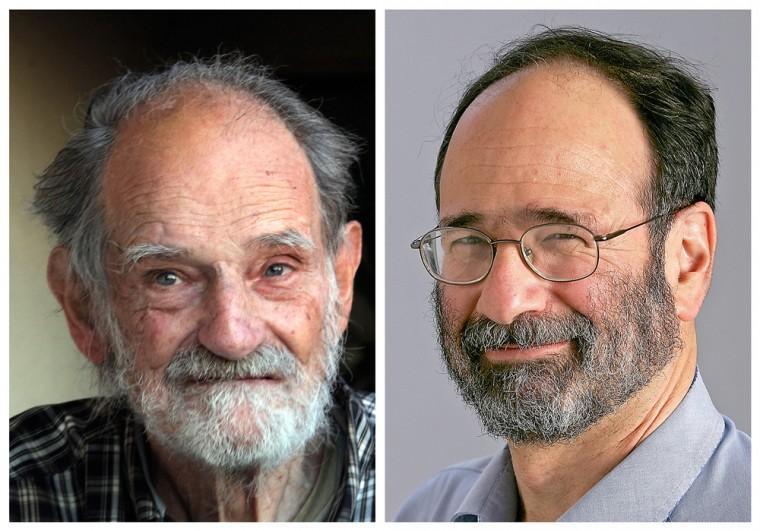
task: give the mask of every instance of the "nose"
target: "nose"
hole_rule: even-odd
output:
[[[217,279],[209,289],[205,300],[206,308],[206,315],[202,322],[198,332],[198,339],[201,344],[218,356],[229,360],[236,360],[244,358],[263,343],[265,332],[265,325],[255,310],[254,296],[242,280],[238,281],[227,279],[223,280]]]
[[[518,245],[513,243],[500,243],[497,247],[497,251],[491,270],[488,275],[482,282],[482,286],[476,308],[477,312],[497,322],[505,324],[511,323],[519,314],[532,311],[537,312],[545,310],[548,305],[550,295],[549,282],[536,275],[524,262]]]

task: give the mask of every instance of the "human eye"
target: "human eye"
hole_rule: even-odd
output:
[[[170,270],[162,270],[158,271],[155,271],[148,273],[154,285],[165,288],[179,285],[182,281],[181,277],[176,271]]]
[[[590,234],[586,235],[583,229],[572,226],[548,226],[536,234],[538,243],[540,247],[548,251],[552,252],[573,253],[580,252],[594,245]]]
[[[150,265],[142,264],[146,268],[134,273],[140,275],[134,277],[134,284],[130,280],[128,291],[124,293],[126,297],[132,297],[156,309],[167,310],[173,310],[187,307],[195,302],[202,293],[207,285],[206,278],[197,270],[187,266],[179,266],[155,264]]]
[[[279,263],[274,263],[267,266],[264,272],[264,277],[274,278],[286,276],[294,270],[294,268],[288,264],[277,262]]]
[[[449,248],[452,249],[458,248],[463,249],[481,246],[490,244],[483,236],[473,232],[456,232],[458,233],[451,234],[448,243]]]
[[[486,243],[485,238],[474,235],[468,235],[456,239],[454,242],[455,244],[466,245],[480,245]]]
[[[312,270],[304,263],[290,255],[273,256],[256,266],[256,273],[255,289],[263,295],[272,298],[290,298],[307,286],[313,277],[309,274]]]
[[[572,240],[584,240],[581,236],[577,234],[569,232],[553,232],[546,235],[544,239],[546,241],[553,241],[564,242]]]

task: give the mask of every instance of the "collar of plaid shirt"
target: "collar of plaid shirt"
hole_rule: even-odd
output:
[[[161,521],[166,520],[152,493],[138,446],[143,433],[143,427],[128,410],[124,409],[106,418],[92,415],[97,399],[85,399],[64,403],[33,408],[12,418],[10,422],[10,505],[9,516],[11,521]],[[334,415],[342,416],[346,421],[335,423],[346,439],[348,451],[341,500],[334,514],[334,521],[375,521],[374,495],[375,491],[375,395],[352,391],[343,381],[336,385]]]

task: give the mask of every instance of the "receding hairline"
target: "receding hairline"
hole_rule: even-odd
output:
[[[156,118],[176,112],[179,108],[193,105],[204,106],[216,106],[220,105],[239,108],[240,112],[235,119],[254,113],[257,118],[270,119],[282,125],[284,129],[290,131],[287,124],[265,99],[242,88],[229,85],[217,80],[196,80],[181,80],[169,86],[147,99],[136,104],[120,121],[116,129],[116,145],[121,132],[136,122],[151,118]],[[300,142],[294,137],[297,145],[302,148]]]
[[[256,135],[263,128],[266,134],[284,135],[277,141],[300,157],[305,187],[309,185],[316,204],[316,214],[321,217],[321,205],[318,185],[314,168],[305,148],[288,125],[265,100],[240,88],[228,86],[222,82],[189,80],[180,82],[139,103],[121,119],[115,130],[115,137],[103,166],[99,194],[104,210],[104,221],[110,238],[117,227],[113,225],[114,199],[111,189],[134,185],[135,179],[124,182],[124,167],[115,171],[118,178],[114,178],[114,164],[123,164],[126,156],[128,161],[130,146],[141,144],[146,138],[142,133],[158,126],[154,125],[190,107],[198,108],[198,115],[191,115],[194,124],[193,128],[204,129],[203,122],[195,122],[195,117],[205,113],[212,121],[206,125],[226,131],[222,134],[240,135],[250,125]],[[221,121],[213,115],[215,107],[220,109]]]
[[[564,74],[566,79],[577,78],[583,76],[605,82],[616,90],[623,96],[630,100],[630,92],[622,82],[612,77],[599,66],[573,55],[559,55],[541,59],[539,59],[516,70],[495,81],[479,94],[474,101],[478,99],[482,94],[487,92],[494,86],[516,77],[529,74],[533,72],[542,70],[550,73],[554,72],[557,80]]]
[[[447,160],[450,154],[450,148],[462,124],[467,122],[467,115],[474,111],[487,100],[502,97],[502,91],[513,89],[521,82],[521,78],[540,72],[546,73],[553,77],[558,86],[581,79],[586,79],[600,82],[601,86],[609,90],[628,106],[643,134],[647,167],[643,168],[641,181],[633,184],[633,190],[638,201],[651,185],[651,180],[656,171],[656,150],[646,124],[637,109],[630,90],[619,80],[611,77],[601,68],[580,58],[570,55],[560,55],[539,59],[512,72],[494,81],[480,92],[461,113],[449,138],[444,159],[436,178],[436,197],[440,200],[440,192]],[[440,201],[437,202],[437,211],[440,212]]]

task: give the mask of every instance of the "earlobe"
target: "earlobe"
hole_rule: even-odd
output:
[[[677,266],[677,276],[675,289],[673,290],[678,317],[683,321],[694,321],[709,288],[717,242],[717,233],[714,213],[707,203],[699,202],[684,209],[677,214],[668,239],[669,254]]]
[[[351,310],[353,298],[353,286],[355,275],[361,259],[362,249],[362,232],[361,225],[355,221],[350,221],[344,227],[341,245],[336,254],[334,265],[339,294],[340,315],[341,319],[340,329],[345,330]]]
[[[105,358],[106,350],[105,341],[97,332],[92,322],[90,314],[89,301],[80,283],[69,270],[69,251],[61,246],[57,246],[51,251],[48,262],[47,277],[49,287],[64,312],[71,337],[82,354],[95,364],[102,364]]]

